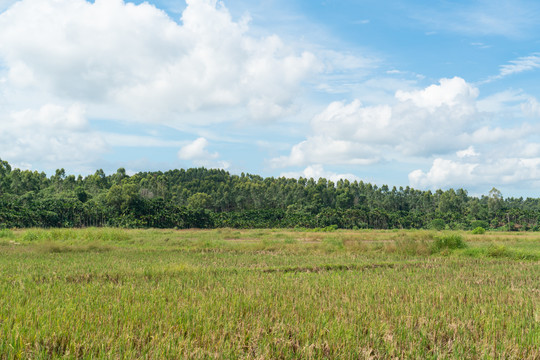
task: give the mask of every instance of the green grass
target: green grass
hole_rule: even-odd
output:
[[[224,229],[209,231],[86,229],[31,229],[24,231],[10,231],[0,238],[0,359],[99,358],[273,359],[324,358],[343,359],[388,358],[435,359],[539,359],[540,352],[540,234],[486,233],[482,235],[420,231],[351,231],[309,232],[278,230],[244,230]]]

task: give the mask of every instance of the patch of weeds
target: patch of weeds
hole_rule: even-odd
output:
[[[9,229],[0,229],[0,238],[6,238],[10,239],[15,237],[15,235],[13,231]]]
[[[516,260],[529,260],[536,261],[540,259],[540,255],[523,251],[519,251],[510,249],[503,245],[499,245],[491,244],[487,249],[487,254],[489,257],[500,258],[508,258]]]
[[[40,243],[38,248],[41,252],[50,253],[71,253],[94,252],[104,252],[112,250],[113,248],[109,246],[100,244],[94,243],[83,245],[70,245],[62,244],[52,241]]]
[[[344,248],[345,247],[348,251],[357,252],[365,252],[369,250],[369,248],[367,244],[359,239],[354,238],[350,237],[347,237],[343,239]]]
[[[262,244],[265,246],[272,246],[280,243],[281,242],[277,239],[268,238],[264,238],[263,240],[262,238]]]
[[[326,250],[331,251],[340,250],[344,248],[344,242],[342,238],[332,237],[328,237],[323,240]]]
[[[482,257],[486,255],[486,253],[485,249],[479,248],[464,248],[459,254],[470,257],[479,258],[477,257]]]
[[[467,245],[460,234],[446,234],[444,235],[436,236],[431,248],[431,253],[438,253],[445,249],[451,250],[458,249],[462,249],[467,247]]]
[[[240,238],[242,234],[241,233],[240,231],[224,231],[223,234],[223,239],[226,240],[232,240]]]
[[[32,242],[36,241],[42,238],[42,233],[41,231],[33,230],[29,230],[25,232],[22,237],[22,240]]]
[[[540,255],[536,254],[528,253],[520,251],[515,251],[513,252],[512,253],[512,258],[518,260],[525,260],[536,261],[540,260]]]
[[[227,243],[223,240],[219,239],[205,239],[203,240],[195,243],[199,248],[206,249],[214,249],[225,248],[227,247]]]
[[[472,234],[476,235],[480,235],[485,234],[486,230],[482,227],[476,227],[476,228],[472,230]]]
[[[502,245],[495,245],[493,244],[488,247],[487,251],[487,255],[491,257],[509,257],[510,253],[509,249],[506,246]]]
[[[113,247],[105,244],[94,243],[90,243],[83,246],[80,246],[81,250],[87,252],[105,252],[113,250]]]
[[[412,255],[410,256],[419,255],[430,255],[430,249],[425,241],[418,241],[412,238],[406,238],[402,239],[399,239],[394,242],[395,248],[395,252],[405,255]]]
[[[285,245],[286,244],[297,244],[298,242],[297,238],[289,237],[284,240]]]
[[[267,231],[261,230],[257,231],[256,231],[251,234],[252,236],[257,237],[262,237],[267,235]]]
[[[92,229],[88,229],[87,238],[96,240],[109,241],[124,241],[130,239],[129,232],[121,229],[113,228],[104,228],[98,229],[94,228]]]

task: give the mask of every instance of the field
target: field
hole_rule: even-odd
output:
[[[410,358],[415,359],[540,359],[540,233],[489,233],[482,234],[417,231],[340,231],[318,232],[283,230],[130,230],[89,228],[80,230],[58,229],[0,230],[0,359],[26,358],[95,358],[284,359],[307,358],[360,359]]]

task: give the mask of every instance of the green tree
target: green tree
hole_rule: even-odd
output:
[[[489,212],[493,214],[498,212],[498,211],[502,209],[503,202],[503,198],[502,194],[499,190],[494,187],[489,191],[488,202],[488,206]]]
[[[4,160],[0,159],[0,195],[4,194],[4,193],[8,192],[11,185],[10,172],[11,174],[11,167],[7,161],[2,161]]]
[[[188,208],[196,210],[209,209],[211,208],[213,203],[212,198],[211,196],[205,193],[198,192],[189,197],[188,200],[187,205],[188,203]]]

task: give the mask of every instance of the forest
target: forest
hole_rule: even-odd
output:
[[[198,168],[136,173],[130,177],[122,167],[113,174],[107,175],[101,169],[86,177],[66,174],[65,169],[57,169],[54,175],[48,176],[43,172],[12,168],[8,162],[0,159],[0,228],[57,227],[101,227],[105,226],[135,228],[296,228],[321,230],[344,229],[437,229],[468,230],[478,228],[509,231],[536,231],[540,229],[540,198],[505,198],[495,187],[486,195],[479,197],[469,196],[465,189],[426,191],[411,188],[380,186],[360,181],[341,180],[336,183],[323,179],[300,179],[266,177],[249,174],[234,175],[224,170]]]

